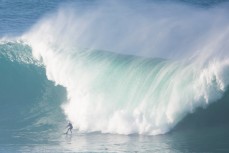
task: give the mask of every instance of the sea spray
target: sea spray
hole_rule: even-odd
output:
[[[216,8],[205,10],[179,5],[166,5],[171,7],[168,12],[165,8],[165,4],[152,4],[153,12],[146,8],[142,16],[137,15],[139,10],[133,10],[129,7],[120,5],[111,8],[118,8],[118,13],[111,13],[102,7],[85,13],[74,11],[72,7],[68,9],[62,9],[58,12],[44,18],[21,38],[32,47],[34,57],[42,61],[46,68],[47,78],[65,87],[67,91],[68,100],[62,107],[68,119],[73,122],[74,126],[81,131],[87,132],[98,131],[105,133],[129,134],[134,133],[155,135],[167,132],[189,113],[194,112],[197,107],[205,107],[210,103],[220,98],[228,85],[228,71],[229,67],[227,50],[228,46],[227,40],[228,36],[228,21],[225,9],[220,10]],[[217,22],[212,23],[212,18],[217,19]],[[112,28],[115,22],[118,27]],[[186,10],[185,14],[180,13]],[[154,14],[151,17],[148,13]],[[123,18],[130,19],[130,22]],[[137,22],[139,18],[141,22]]]

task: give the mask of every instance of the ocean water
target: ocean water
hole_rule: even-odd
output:
[[[225,0],[167,0],[163,1],[155,0],[124,0],[113,0],[109,1],[101,0],[55,0],[51,1],[39,0],[15,0],[10,1],[0,0],[0,152],[7,153],[44,152],[162,152],[186,153],[197,152],[229,152],[229,88],[229,3]],[[64,134],[68,120],[74,125],[73,134]]]

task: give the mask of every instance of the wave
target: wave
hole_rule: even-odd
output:
[[[8,104],[4,106],[12,105],[11,109],[18,113],[22,127],[25,127],[25,122],[28,122],[26,128],[33,128],[36,126],[44,128],[42,125],[57,125],[56,116],[60,116],[62,112],[59,107],[61,104],[65,114],[73,123],[75,127],[84,132],[100,131],[106,133],[110,133],[129,134],[133,133],[146,134],[161,134],[167,132],[172,128],[188,114],[193,112],[198,107],[207,107],[209,103],[215,101],[221,97],[225,91],[228,85],[229,61],[212,61],[203,68],[198,68],[196,64],[189,61],[175,61],[163,59],[155,59],[116,54],[102,51],[94,51],[72,52],[72,54],[60,54],[52,55],[48,60],[48,66],[44,67],[32,59],[30,47],[21,43],[5,43],[0,48],[8,48],[8,51],[1,52],[1,66],[2,74],[6,75],[1,77],[1,81],[6,83],[1,86],[2,92],[4,89],[5,96],[1,96],[1,101]],[[68,102],[63,104],[64,100],[62,96],[56,96],[61,89],[55,90],[54,85],[47,80],[44,68],[46,69],[48,79],[55,81],[56,84],[66,87],[68,99]],[[9,115],[9,109],[1,108],[6,111],[1,111],[2,115],[9,117],[1,120],[2,125],[6,125],[12,123],[16,124],[18,119],[13,116]],[[55,107],[58,111],[52,112]],[[30,109],[29,113],[23,110]],[[9,52],[13,50],[14,54]],[[23,57],[21,51],[24,51]],[[20,107],[17,106],[20,101]],[[9,81],[9,76],[12,76]]]
[[[140,3],[140,7],[129,6],[120,2],[116,3],[98,5],[88,10],[76,10],[72,7],[66,5],[57,12],[46,16],[15,42],[2,42],[1,49],[9,48],[7,52],[2,51],[0,60],[8,59],[7,67],[14,62],[18,72],[26,72],[20,77],[23,81],[27,75],[32,79],[27,92],[36,94],[30,97],[24,96],[26,104],[33,101],[36,106],[29,106],[39,114],[36,123],[45,124],[55,122],[56,116],[61,116],[63,111],[66,116],[80,132],[86,132],[99,131],[103,133],[134,134],[132,133],[155,135],[168,132],[186,119],[187,114],[194,113],[199,108],[206,108],[212,103],[217,101],[224,95],[229,83],[228,37],[229,37],[227,7],[221,6],[210,8],[199,8],[179,4],[163,3],[154,3],[147,5]],[[59,85],[65,88],[67,93],[62,92],[63,88],[57,90],[54,85]],[[47,113],[54,108],[60,108],[54,113]],[[21,88],[20,81],[15,83],[16,87]],[[119,10],[115,13],[111,13],[110,10]],[[59,120],[54,124],[60,125]],[[52,94],[47,94],[47,92],[51,90]],[[43,107],[48,108],[42,112]],[[66,94],[67,99],[62,97]],[[35,101],[30,99],[36,97]],[[47,98],[45,101],[41,97]],[[5,86],[0,89],[8,88]]]
[[[42,59],[46,66],[46,71],[48,79],[55,81],[55,83],[66,87],[69,102],[61,106],[70,121],[71,120],[76,128],[85,132],[100,131],[106,133],[110,133],[129,134],[133,133],[148,134],[159,134],[167,132],[177,124],[187,114],[193,112],[198,107],[205,107],[210,103],[220,98],[228,85],[228,60],[220,61],[214,60],[202,67],[190,61],[174,61],[162,59],[155,59],[138,57],[134,56],[122,55],[100,51],[83,51],[63,52],[59,51],[56,53],[45,52],[49,55]]]

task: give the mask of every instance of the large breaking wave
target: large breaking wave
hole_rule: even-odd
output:
[[[47,78],[56,84],[66,87],[67,101],[63,100],[55,105],[61,107],[65,115],[79,131],[86,132],[98,131],[105,133],[130,134],[134,133],[155,135],[165,133],[169,131],[188,114],[193,112],[200,107],[206,108],[209,104],[218,100],[222,97],[229,84],[228,34],[229,30],[228,12],[225,6],[219,6],[212,8],[199,8],[177,4],[163,3],[153,3],[146,6],[141,3],[137,9],[135,5],[130,5],[118,3],[96,5],[88,10],[76,10],[71,6],[65,6],[56,13],[46,16],[16,42],[2,41],[1,49],[5,47],[16,46],[9,49],[11,51],[21,46],[26,48],[12,59],[21,62],[26,66],[31,65],[39,68],[36,78],[45,80],[44,76],[39,74],[45,69]],[[13,53],[3,52],[1,60],[13,58]],[[32,54],[34,58],[24,58],[24,55]],[[29,72],[34,69],[29,67]],[[23,54],[23,60],[19,57]]]

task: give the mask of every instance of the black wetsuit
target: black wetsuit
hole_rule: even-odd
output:
[[[69,127],[66,133],[67,134],[70,129],[71,134],[72,132],[73,127],[71,123],[70,123],[66,126]]]

